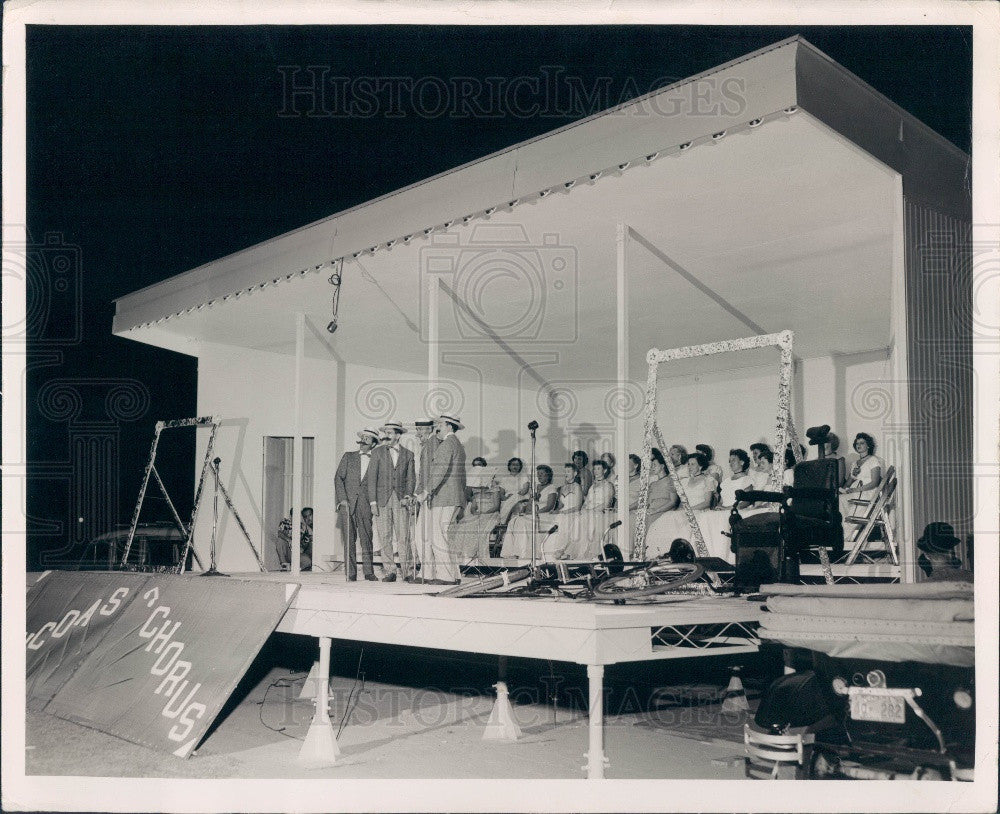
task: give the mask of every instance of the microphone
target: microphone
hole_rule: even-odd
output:
[[[622,525],[622,521],[618,520],[613,523],[609,526],[609,531],[617,528]]]
[[[528,429],[532,434],[539,428],[539,424],[536,420],[532,420],[527,426]]]
[[[559,527],[558,524],[555,524],[548,530],[547,535],[551,535],[557,531]]]

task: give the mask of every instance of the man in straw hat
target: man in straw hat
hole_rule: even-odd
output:
[[[411,566],[408,505],[413,495],[416,481],[414,454],[400,444],[401,437],[406,431],[401,422],[389,421],[381,427],[387,438],[386,445],[375,448],[368,477],[368,492],[371,510],[377,524],[382,551],[383,563],[386,573],[382,581],[391,582],[410,574]],[[394,551],[398,562],[393,568]]]
[[[364,579],[373,581],[377,579],[373,570],[372,516],[368,486],[372,450],[378,441],[378,430],[366,428],[357,433],[358,451],[349,451],[344,454],[338,466],[335,478],[335,493],[338,513],[344,512],[348,519],[345,543],[345,564],[348,581],[357,580],[356,550],[355,542],[360,539]]]
[[[433,420],[416,420],[415,425],[415,434],[418,445],[416,476],[417,480],[416,495],[426,495],[427,483],[435,452],[440,442],[435,433]],[[414,559],[419,559],[421,566],[421,577],[415,581],[423,582],[426,575],[424,565],[430,544],[430,507],[416,498],[410,508],[415,514],[413,546]]]
[[[434,454],[423,491],[418,495],[418,499],[425,500],[430,507],[430,551],[423,570],[424,581],[433,584],[456,584],[461,580],[457,557],[450,549],[448,531],[466,500],[466,489],[465,450],[455,433],[465,428],[459,418],[449,415],[441,415],[435,421],[435,432],[440,442]]]

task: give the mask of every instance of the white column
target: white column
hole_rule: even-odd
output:
[[[603,746],[603,685],[604,665],[588,665],[587,670],[589,685],[589,747],[587,755],[587,779],[604,779],[605,760]]]
[[[293,399],[293,424],[292,521],[291,572],[297,574],[301,571],[300,553],[301,539],[301,504],[303,449],[301,423],[301,406],[302,397],[301,390],[304,349],[305,315],[299,311],[295,316],[295,349]]]
[[[428,378],[427,386],[428,394],[432,394],[437,389],[439,382],[439,294],[440,291],[439,279],[433,275],[429,275],[427,292],[428,302]]]
[[[627,386],[629,381],[629,348],[628,291],[626,270],[628,229],[626,224],[618,222],[616,233],[616,281],[617,309],[616,314],[617,340],[617,385],[620,389],[620,401],[621,409],[616,420],[616,443],[615,450],[617,477],[618,519],[622,522],[617,539],[623,555],[631,557],[632,541],[632,531],[628,510],[628,493],[629,473],[627,429],[628,423],[625,412],[628,396]]]
[[[340,751],[336,741],[336,736],[329,715],[329,684],[331,641],[330,637],[319,637],[319,659],[315,714],[299,752],[298,761],[309,768],[320,768],[334,766]]]
[[[909,437],[909,443],[898,444],[897,450],[901,453],[898,459],[887,463],[896,467],[897,479],[895,518],[895,534],[900,562],[901,582],[915,582],[918,572],[912,511],[913,501],[913,482],[912,471],[914,439],[911,434],[913,429],[910,423],[909,396],[907,310],[905,289],[907,269],[905,263],[906,231],[902,178],[898,174],[894,180],[893,242],[892,240],[890,319],[892,342],[891,358],[892,396],[893,411],[888,420],[905,435]]]

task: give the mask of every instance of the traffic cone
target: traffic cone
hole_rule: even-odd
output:
[[[513,715],[512,707],[509,701],[509,694],[506,682],[498,681],[494,686],[497,691],[497,698],[486,726],[483,736],[483,740],[492,740],[513,741],[518,739],[521,735],[521,731]]]
[[[723,695],[723,702],[721,708],[722,713],[739,713],[749,711],[749,706],[743,684],[737,672],[735,670]]]

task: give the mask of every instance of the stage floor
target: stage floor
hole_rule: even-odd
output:
[[[299,590],[277,630],[288,633],[508,656],[561,660],[586,665],[604,665],[633,661],[753,652],[757,650],[756,625],[763,611],[760,603],[741,598],[670,595],[655,601],[624,605],[544,598],[443,597],[434,595],[442,588],[398,582],[346,581],[342,574],[273,572],[234,574],[232,578],[282,582],[299,585]]]

